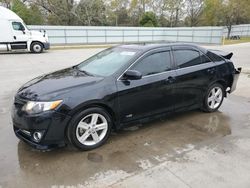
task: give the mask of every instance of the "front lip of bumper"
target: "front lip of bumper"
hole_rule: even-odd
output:
[[[35,142],[30,139],[27,138],[21,134],[21,130],[19,129],[20,130],[16,130],[14,131],[16,136],[21,140],[23,141],[32,147],[38,150],[49,151],[53,150],[54,149],[66,146],[66,144],[64,142],[55,144],[55,143],[45,145],[38,143]]]
[[[56,111],[49,111],[39,114],[31,115],[25,114],[27,113],[22,112],[20,108],[16,108],[14,104],[12,111],[12,116],[13,126],[14,132],[17,137],[33,147],[40,150],[50,150],[55,148],[62,147],[66,145],[65,130],[71,117],[67,115],[60,113]],[[40,142],[36,142],[33,138],[33,133],[36,131],[41,131],[44,133],[42,138]],[[30,135],[24,134],[25,130],[31,133]]]
[[[43,43],[45,51],[46,50],[50,49],[50,43],[49,42],[44,42],[46,43]]]

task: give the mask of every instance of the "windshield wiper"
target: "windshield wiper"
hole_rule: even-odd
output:
[[[81,70],[79,69],[77,70],[87,75],[92,76],[96,76],[84,70]]]
[[[78,71],[90,76],[96,76],[84,70],[79,69],[79,67],[75,65],[74,67],[73,65],[73,68],[78,70]]]

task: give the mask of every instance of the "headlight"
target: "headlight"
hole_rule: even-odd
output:
[[[56,100],[58,101],[46,102],[40,102],[30,101],[26,103],[27,104],[23,106],[22,110],[25,111],[30,114],[40,113],[46,111],[53,110],[57,107],[62,103],[62,100]]]

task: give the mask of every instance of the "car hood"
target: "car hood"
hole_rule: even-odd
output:
[[[60,70],[55,72],[38,77],[28,82],[21,87],[18,91],[18,95],[23,98],[30,100],[36,101],[47,100],[54,98],[56,98],[65,93],[69,92],[73,89],[77,87],[83,87],[91,85],[103,80],[103,77],[100,77],[90,76],[73,68],[68,68],[66,69]]]

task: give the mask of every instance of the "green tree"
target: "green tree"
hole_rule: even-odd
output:
[[[102,0],[81,0],[77,6],[76,11],[76,16],[78,19],[80,24],[83,25],[87,25],[91,26],[96,25],[106,25],[106,17],[105,10],[106,8]]]
[[[11,6],[11,0],[0,0],[0,5],[4,6],[8,8],[12,7]]]
[[[150,27],[157,27],[158,25],[157,17],[156,17],[155,13],[151,12],[145,12],[140,20],[140,24],[141,26]]]
[[[185,21],[187,26],[191,26],[192,27],[198,25],[203,8],[204,2],[204,0],[187,0],[185,1],[186,7],[186,11],[187,17],[186,15]]]
[[[231,1],[226,1],[223,3],[222,10],[223,15],[222,18],[222,24],[226,26],[228,30],[228,32],[227,37],[229,38],[231,34],[232,26],[232,25],[237,24],[249,23],[250,19],[250,12],[249,14],[250,7],[249,9],[250,4],[250,0],[240,0],[242,1],[234,0],[229,0]]]
[[[46,15],[48,24],[57,25],[78,25],[78,21],[77,16],[75,12],[76,8],[76,4],[74,0],[31,0],[31,2],[42,8]]]
[[[29,25],[39,25],[44,23],[43,17],[39,9],[36,5],[32,4],[28,7],[22,2],[19,0],[14,0],[12,3],[11,9],[24,20],[25,23]]]
[[[210,26],[217,26],[222,24],[222,20],[223,12],[222,8],[223,4],[223,0],[205,0],[204,4],[204,8],[202,12],[202,14],[200,19],[201,24],[199,25]]]

